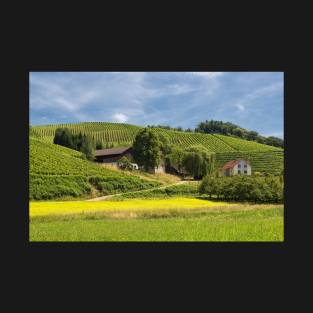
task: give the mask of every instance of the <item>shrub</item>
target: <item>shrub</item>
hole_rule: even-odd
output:
[[[117,163],[118,167],[122,169],[123,170],[133,170],[133,166],[129,160],[126,156],[123,156]]]
[[[223,198],[229,200],[263,202],[282,202],[284,198],[283,189],[283,185],[279,177],[271,176],[264,177],[242,176],[238,175],[233,177],[221,177],[219,178],[207,176],[203,179],[199,187],[199,193],[204,194],[208,194],[211,198],[214,194],[218,198]]]

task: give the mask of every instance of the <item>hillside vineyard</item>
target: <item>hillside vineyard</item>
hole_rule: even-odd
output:
[[[122,173],[104,168],[99,165],[92,163],[81,158],[82,154],[80,152],[49,143],[44,142],[35,138],[30,138],[30,152],[29,157],[30,161],[29,182],[30,192],[29,196],[31,200],[35,200],[44,199],[44,200],[68,197],[87,197],[125,192],[129,191],[142,190],[154,187],[159,186],[159,182],[150,180],[146,180],[133,175],[132,176]]]
[[[235,158],[249,158],[253,171],[266,172],[273,174],[280,174],[283,168],[283,161],[284,153],[283,149],[233,137],[216,134],[209,134],[182,132],[158,128],[151,128],[152,132],[160,133],[167,137],[170,143],[186,148],[192,145],[202,145],[210,151],[216,153],[216,163],[217,167],[222,167],[226,162]],[[133,125],[117,123],[95,122],[87,122],[89,123],[66,124],[35,126],[32,127],[32,135],[48,143],[52,143],[56,128],[63,127],[69,128],[74,134],[82,133],[90,135],[96,140],[101,142],[105,145],[122,146],[126,146],[131,145],[137,133],[142,127]]]

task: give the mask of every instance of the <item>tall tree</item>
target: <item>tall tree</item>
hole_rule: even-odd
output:
[[[199,179],[206,175],[210,175],[214,173],[215,154],[208,151],[207,149],[200,145],[191,146],[186,149],[182,159],[182,164],[186,171],[192,175],[195,179]]]
[[[94,144],[93,140],[90,136],[86,135],[83,135],[82,138],[82,142],[80,150],[82,152],[85,154],[87,159],[89,160],[93,160],[94,158]]]
[[[160,162],[160,150],[161,144],[158,138],[158,136],[153,133],[150,129],[145,128],[138,132],[135,138],[133,145],[133,152],[134,158],[138,165],[143,166],[146,171],[150,169],[158,166]]]

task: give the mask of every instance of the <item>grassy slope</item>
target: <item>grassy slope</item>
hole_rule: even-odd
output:
[[[283,150],[279,148],[227,136],[193,133],[179,132],[170,130],[158,129],[152,129],[157,133],[161,133],[167,136],[170,142],[185,147],[196,144],[201,144],[211,151],[217,152],[217,166],[220,167],[226,162],[234,158],[245,157],[248,155],[254,171],[264,171],[275,174],[279,174],[283,168]],[[95,123],[62,124],[58,125],[53,125],[33,126],[32,132],[47,142],[52,142],[56,127],[68,127],[75,133],[81,132],[90,134],[96,139],[106,143],[117,145],[130,145],[134,139],[136,134],[142,127],[126,124],[93,122]]]
[[[34,138],[30,138],[30,199],[47,199],[73,197],[88,197],[98,195],[114,194],[114,193],[146,189],[160,185],[158,181],[147,180],[137,177],[123,174],[123,173],[110,170],[88,161],[81,159],[81,153],[67,148],[44,142]]]
[[[92,215],[81,215],[75,218],[68,216],[59,217],[53,220],[47,220],[39,218],[31,219],[30,226],[30,241],[284,241],[283,220],[283,208],[272,206],[272,208],[266,209],[259,209],[248,211],[226,212],[208,212],[196,213],[173,217],[152,218],[150,217],[116,219],[99,217]]]

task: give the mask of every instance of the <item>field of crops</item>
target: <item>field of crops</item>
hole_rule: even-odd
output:
[[[228,161],[237,158],[244,158],[248,157],[250,159],[253,171],[267,172],[274,174],[280,174],[283,168],[283,163],[284,153],[282,149],[236,138],[228,136],[194,133],[189,133],[157,128],[152,128],[154,132],[162,134],[169,139],[170,143],[179,145],[183,147],[187,147],[193,145],[201,144],[209,150],[216,153],[216,161],[217,167],[222,167]],[[124,146],[131,145],[137,133],[142,127],[126,124],[99,122],[88,122],[90,123],[64,124],[37,126],[33,126],[31,132],[39,138],[46,142],[52,143],[55,130],[59,127],[66,127],[72,130],[76,134],[80,132],[90,135],[97,140],[102,142],[106,147],[106,144],[117,146]]]
[[[74,134],[78,134],[80,132],[91,135],[96,140],[101,141],[104,145],[107,143],[117,145],[128,144],[132,143],[137,133],[143,127],[128,124],[100,122],[89,122],[85,123],[48,125],[38,126],[32,126],[32,133],[48,142],[53,142],[53,139],[56,128],[61,127],[69,128]],[[215,152],[240,151],[282,151],[280,148],[264,145],[258,143],[227,136],[196,133],[192,133],[182,132],[158,128],[152,128],[151,130],[157,133],[160,133],[167,137],[171,143],[186,147],[193,145],[202,144],[209,150]]]
[[[246,159],[250,160],[253,172],[264,172],[276,175],[280,175],[284,167],[284,152],[280,151],[258,152],[254,151],[248,152],[250,151],[234,151],[236,152],[216,153],[216,167],[220,168],[228,161],[240,158]]]
[[[81,158],[81,153],[67,148],[43,142],[34,138],[30,138],[30,151],[29,155],[30,167],[30,182],[29,187],[30,195],[30,199],[54,199],[68,197],[94,196],[112,194],[120,192],[139,190],[155,187],[160,185],[158,181],[147,180],[134,176],[126,175],[120,172],[114,171],[104,168],[97,164],[92,163]]]
[[[283,149],[272,146],[262,144],[252,141],[244,140],[239,138],[235,138],[235,137],[217,134],[212,135],[214,136],[226,143],[228,145],[234,148],[234,150],[241,151],[257,151],[261,152],[276,151],[283,151],[281,150]]]

